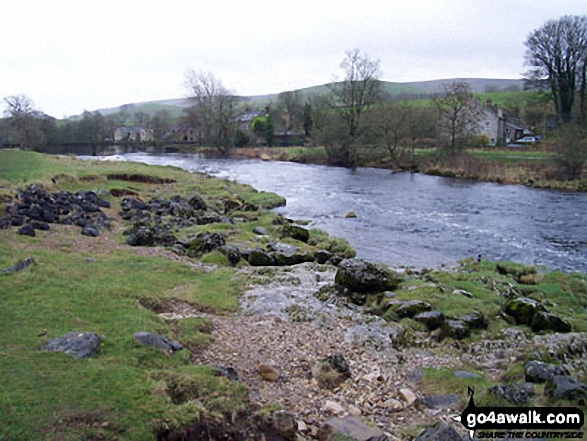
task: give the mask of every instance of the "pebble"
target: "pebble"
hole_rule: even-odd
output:
[[[280,372],[277,366],[272,362],[263,363],[259,364],[258,369],[259,374],[264,380],[272,382],[277,382],[280,376]]]
[[[338,403],[330,400],[326,400],[324,407],[324,411],[331,414],[340,415],[344,413],[345,411],[343,407]]]
[[[415,394],[411,390],[406,388],[403,388],[399,391],[402,398],[406,402],[408,406],[412,404],[416,401],[417,398]]]

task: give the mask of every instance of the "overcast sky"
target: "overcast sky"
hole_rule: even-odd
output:
[[[241,95],[276,93],[330,82],[334,75],[343,76],[338,67],[346,51],[356,47],[381,63],[381,79],[398,82],[451,78],[520,78],[524,70],[524,42],[529,33],[547,21],[569,14],[580,15],[587,13],[585,0],[302,0],[209,0],[136,0],[0,0],[0,97],[24,93],[34,101],[36,108],[58,118],[91,110],[136,102],[183,97],[188,93],[183,85],[186,69],[211,71],[232,91]]]

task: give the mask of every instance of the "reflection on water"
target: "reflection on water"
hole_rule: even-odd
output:
[[[159,156],[127,154],[126,159],[154,164],[174,165],[190,171],[199,171],[253,185],[260,190],[276,192],[287,198],[287,206],[277,210],[290,218],[311,220],[313,227],[323,228],[333,235],[344,237],[357,249],[359,257],[381,261],[393,266],[403,265],[436,267],[443,263],[451,264],[463,258],[480,254],[489,259],[505,259],[547,266],[554,269],[587,272],[587,194],[556,192],[406,173],[393,174],[386,170],[372,169],[359,169],[354,172],[341,168],[252,160],[205,159],[197,155],[170,154]],[[355,220],[344,216],[352,210],[359,215]]]

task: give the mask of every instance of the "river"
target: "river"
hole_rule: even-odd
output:
[[[408,266],[419,268],[454,264],[459,259],[479,255],[492,260],[504,259],[566,271],[587,272],[587,194],[543,190],[407,173],[392,173],[388,170],[363,168],[353,171],[341,168],[283,162],[264,162],[259,160],[207,159],[195,154],[168,154],[157,156],[138,153],[122,155],[128,160],[154,164],[178,166],[189,171],[198,171],[252,185],[259,190],[278,193],[287,199],[287,206],[276,210],[289,218],[311,220],[311,227],[323,228],[332,235],[346,238],[356,248],[358,257],[383,262],[393,267]],[[356,219],[344,217],[350,211],[357,213]]]

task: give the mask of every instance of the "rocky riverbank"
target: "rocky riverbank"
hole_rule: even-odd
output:
[[[226,181],[191,175],[175,169],[129,164],[101,164],[64,160],[35,185],[2,186],[3,228],[0,232],[2,302],[0,364],[15,387],[0,392],[0,403],[12,403],[8,419],[1,415],[2,437],[13,438],[24,431],[27,438],[160,439],[219,439],[330,440],[345,435],[351,439],[461,439],[465,429],[450,418],[465,408],[468,388],[475,388],[477,405],[584,405],[587,343],[587,278],[581,274],[541,273],[534,267],[469,258],[451,270],[398,271],[356,258],[347,243],[268,210],[283,199]],[[39,392],[55,399],[26,411],[16,411],[26,402],[37,402]],[[29,225],[36,235],[16,234]],[[93,228],[97,234],[83,234],[83,228]],[[66,166],[69,175],[54,174]]]

